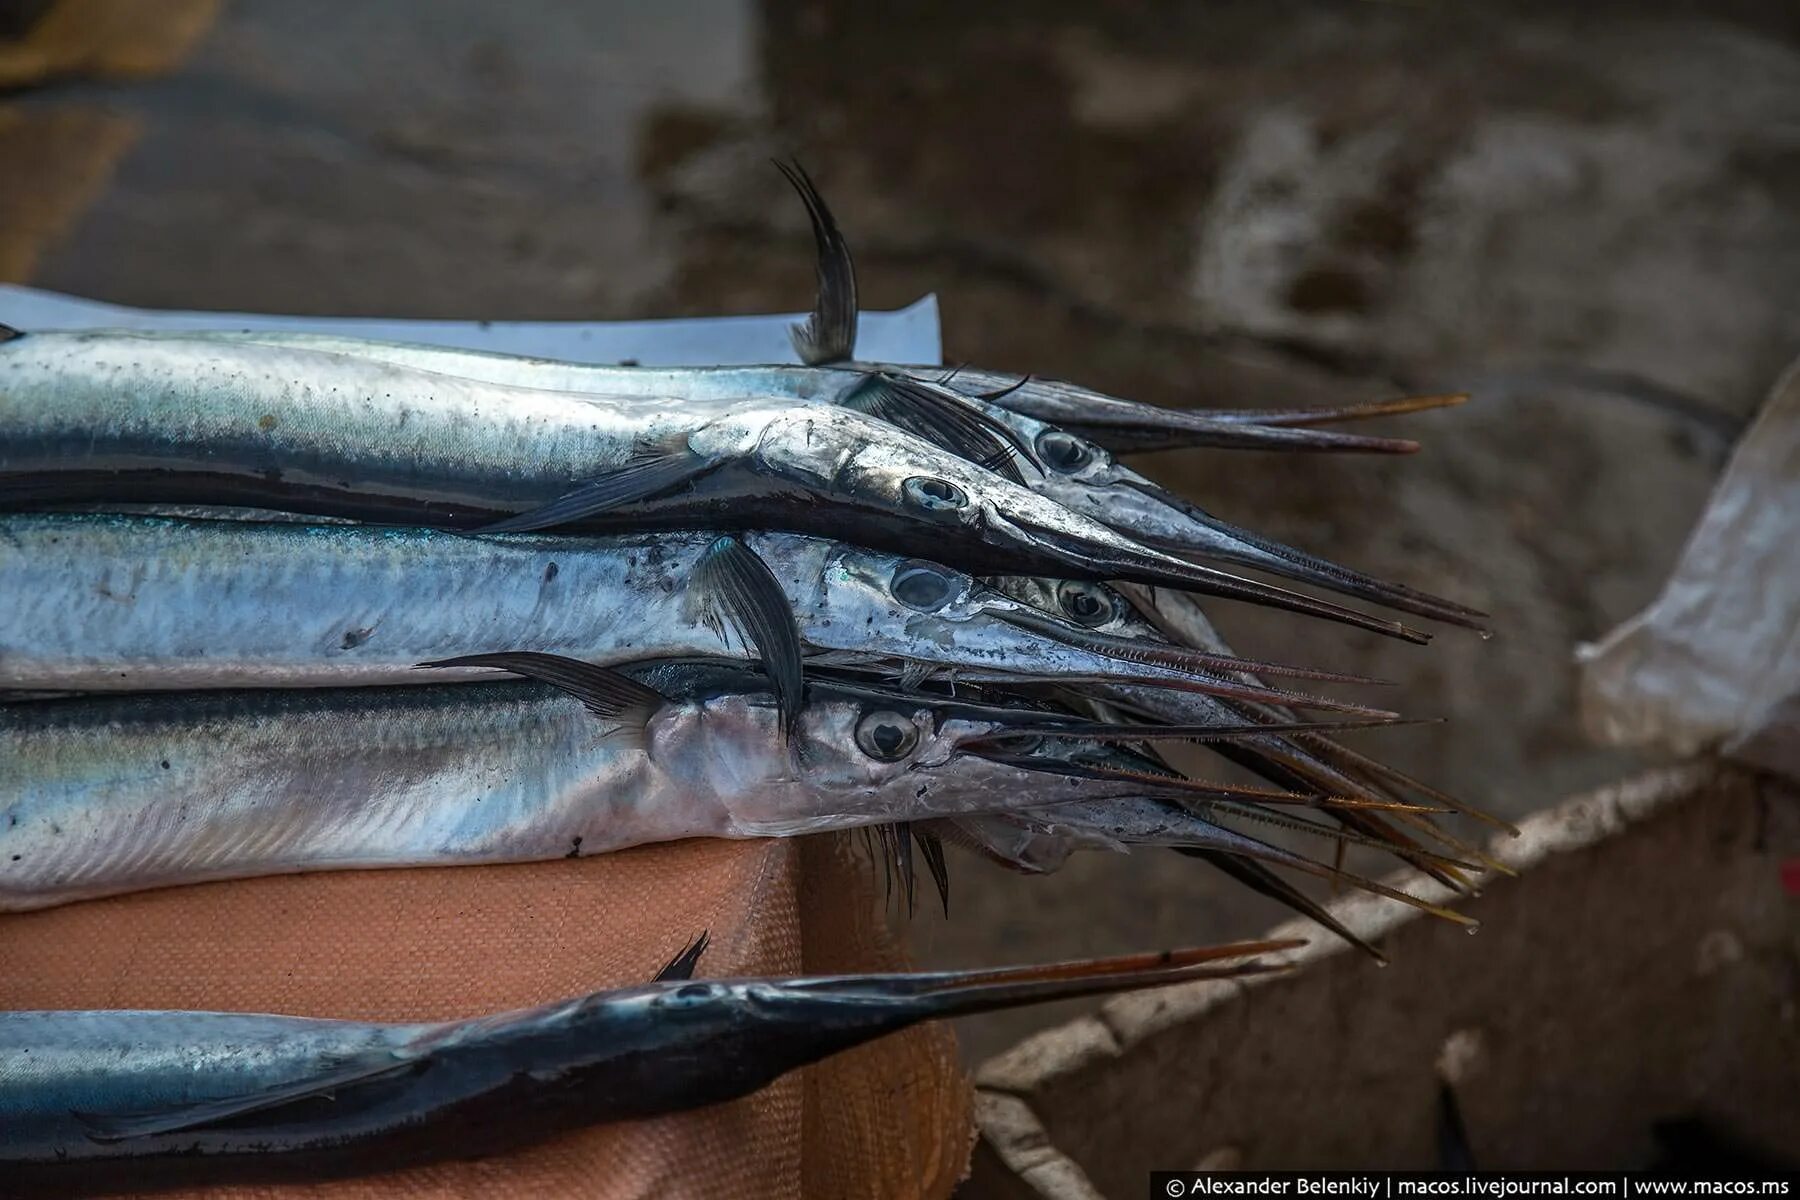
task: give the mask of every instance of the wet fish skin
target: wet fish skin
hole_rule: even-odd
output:
[[[767,685],[738,667],[672,664],[637,670],[666,689],[645,715],[602,721],[577,698],[527,683],[142,694],[0,705],[0,910],[27,910],[115,893],[210,880],[315,870],[539,861],[695,836],[735,838],[779,836],[1145,792],[1144,785],[1059,775],[1054,762],[1020,765],[983,756],[983,744],[1035,719],[1009,709],[992,718],[968,706],[897,694],[820,695],[816,683],[787,740]],[[893,753],[869,750],[867,719],[880,722]],[[1083,742],[1099,762],[1119,755],[1108,744]]]
[[[346,352],[351,344],[361,345],[354,352],[413,367],[497,383],[610,396],[686,397],[693,402],[775,395],[834,403],[871,372],[888,371],[930,384],[945,381],[962,395],[1055,426],[1077,432],[1116,453],[1188,448],[1414,453],[1419,447],[1411,440],[1346,434],[1308,427],[1323,421],[1387,415],[1457,402],[1458,396],[1322,408],[1270,410],[1265,424],[1256,410],[1181,410],[1129,401],[1066,382],[978,368],[854,362],[809,366],[778,364],[708,367],[618,367],[419,344],[368,341],[333,335],[260,331],[210,331],[179,335]]]
[[[563,523],[611,530],[776,528],[830,535],[852,525],[861,543],[898,553],[927,553],[954,566],[1111,578],[1196,588],[1351,623],[1414,641],[1428,640],[1409,628],[1164,555],[893,426],[843,407],[754,405],[701,414],[483,383],[349,356],[252,343],[87,333],[26,335],[0,345],[0,508],[95,502],[245,505],[393,523],[528,529]]]
[[[516,649],[561,653],[604,664],[657,658],[744,656],[744,641],[705,619],[691,591],[694,569],[716,536],[710,532],[583,537],[551,534],[479,535],[414,528],[217,521],[100,514],[0,514],[0,570],[11,608],[0,628],[0,690],[134,691],[185,688],[366,686],[419,683],[416,663],[449,655]],[[773,572],[812,652],[914,659],[996,677],[1025,674],[1174,686],[1214,686],[1204,674],[1113,658],[1077,644],[1084,631],[1070,625],[1065,639],[1006,621],[1024,606],[947,567],[797,534],[751,533],[743,539]],[[488,677],[490,672],[466,669],[443,678]]]
[[[313,1180],[505,1151],[583,1126],[695,1108],[748,1094],[796,1068],[926,1020],[1205,978],[1238,978],[1280,968],[1256,957],[1300,946],[1291,939],[1000,970],[697,981],[675,978],[486,1017],[440,1023],[391,1025],[264,1015],[142,1011],[0,1013],[0,1162],[11,1189],[76,1189],[81,1193],[270,1180]]]
[[[667,487],[583,524],[629,528],[804,528],[809,523],[858,524],[860,539],[965,548],[1038,558],[1031,540],[1007,536],[1014,518],[1046,526],[1075,542],[1092,532],[1109,553],[1133,557],[1136,550],[1108,529],[1083,529],[1078,518],[896,428],[846,409],[749,403],[694,415],[678,406],[609,405],[596,400],[416,371],[357,357],[257,344],[104,333],[26,335],[0,346],[0,498],[14,507],[99,500],[246,505],[399,523],[468,527],[516,515],[647,460],[666,467]],[[935,480],[966,497],[961,505],[922,505],[901,485],[913,478]],[[829,510],[807,498],[831,498]]]
[[[1016,444],[1034,448],[1024,482],[1038,493],[1156,549],[1265,571],[1438,620],[1479,628],[1483,613],[1414,590],[1381,581],[1222,522],[1115,461],[1103,447],[1036,418],[988,400],[965,396],[963,402],[1012,431]],[[322,335],[242,334],[234,338],[366,357],[400,366],[469,377],[487,382],[589,394],[609,402],[669,405],[678,396],[689,410],[728,408],[752,397],[841,405],[877,376],[877,368],[762,367],[652,368],[593,366]]]

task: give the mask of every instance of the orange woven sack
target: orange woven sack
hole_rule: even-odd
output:
[[[323,873],[177,888],[0,918],[0,1008],[162,1008],[254,1011],[411,1022],[471,1016],[644,981],[704,929],[712,941],[697,974],[712,977],[908,968],[874,902],[870,870],[839,837],[742,842],[697,840],[551,864]],[[210,1200],[299,1197],[356,1200],[422,1197],[551,1200],[563,1197],[946,1197],[965,1170],[972,1145],[971,1097],[948,1027],[915,1028],[797,1072],[740,1101],[660,1118],[590,1128],[497,1159],[451,1162],[330,1184],[220,1187],[169,1194]]]

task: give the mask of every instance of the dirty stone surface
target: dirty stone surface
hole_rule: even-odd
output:
[[[950,359],[1075,379],[1120,395],[1177,405],[1285,404],[1466,388],[1471,405],[1391,423],[1428,446],[1414,459],[1288,458],[1216,452],[1151,456],[1140,467],[1239,524],[1492,612],[1494,639],[1445,630],[1428,650],[1221,604],[1216,617],[1242,651],[1386,676],[1405,709],[1449,722],[1365,736],[1371,751],[1512,817],[1619,774],[1632,760],[1588,746],[1574,722],[1570,652],[1653,598],[1737,432],[1800,341],[1800,15],[1783,3],[1417,4],[920,4],[903,23],[873,5],[681,0],[658,5],[238,0],[177,76],[129,84],[63,84],[15,102],[123,111],[142,131],[109,190],[40,265],[33,283],[129,304],[403,316],[594,318],[758,312],[806,307],[813,275],[803,217],[766,159],[797,152],[825,190],[858,252],[866,305],[889,308],[937,290]],[[961,860],[949,920],[921,911],[911,926],[927,963],[1021,960],[1253,935],[1278,915],[1186,859],[1091,857],[1048,879],[1019,879]],[[976,1058],[1056,1016],[1042,1012],[985,1019],[963,1031]]]

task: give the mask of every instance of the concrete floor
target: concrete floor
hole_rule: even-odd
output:
[[[1739,426],[1800,343],[1800,24],[1784,3],[1434,6],[1366,3],[917,5],[902,23],[860,4],[684,0],[654,6],[460,0],[375,5],[237,0],[176,75],[128,84],[68,82],[12,100],[18,109],[118,111],[140,131],[107,191],[39,262],[32,283],[130,304],[394,316],[593,318],[776,311],[807,306],[813,269],[801,214],[766,158],[794,151],[821,182],[858,252],[866,305],[891,308],[936,289],[950,359],[1075,379],[1125,396],[1179,405],[1297,403],[1464,387],[1477,403],[1396,423],[1428,452],[1400,460],[1177,453],[1141,465],[1230,520],[1494,613],[1495,640],[1447,632],[1428,650],[1218,605],[1218,620],[1244,651],[1392,677],[1407,709],[1452,720],[1369,739],[1389,760],[1502,813],[1517,816],[1620,773],[1629,761],[1591,748],[1573,723],[1571,650],[1648,602],[1677,553]],[[911,939],[926,962],[965,963],[1136,948],[1259,931],[1275,914],[1174,855],[1082,860],[1052,879],[1023,880],[961,862],[952,921],[921,913]],[[985,1019],[964,1031],[977,1057],[1054,1014]]]

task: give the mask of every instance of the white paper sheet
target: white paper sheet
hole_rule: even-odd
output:
[[[599,364],[633,361],[646,366],[783,363],[797,362],[787,331],[801,314],[621,322],[446,321],[166,311],[123,307],[26,287],[0,284],[0,322],[25,331],[80,328],[281,330],[315,332],[374,339],[422,343]],[[936,295],[927,295],[901,311],[860,313],[856,353],[865,361],[933,365],[942,362]]]

